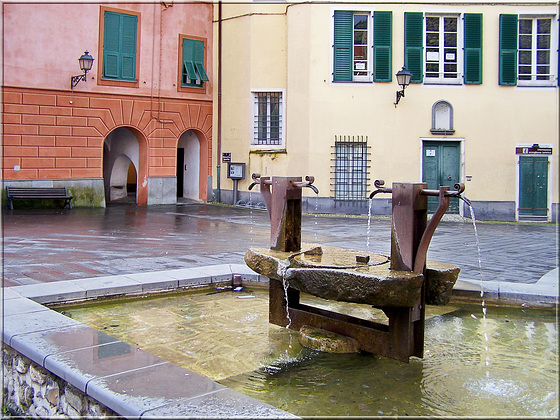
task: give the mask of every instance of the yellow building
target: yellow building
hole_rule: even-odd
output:
[[[216,165],[213,170],[215,195],[223,202],[258,200],[247,191],[252,172],[267,176],[314,176],[320,196],[305,188],[304,211],[366,214],[374,179],[383,179],[388,187],[393,182],[427,182],[430,188],[465,182],[465,194],[472,202],[477,218],[489,220],[558,220],[559,39],[558,2],[534,0],[510,2],[430,2],[405,4],[379,1],[314,3],[254,2],[250,4],[223,3],[215,8],[215,84],[213,149]],[[235,182],[239,192],[234,195],[234,181],[228,177],[228,161],[245,164],[245,178]],[[379,195],[373,200],[373,214],[390,214],[390,198]],[[402,90],[395,75],[405,66],[413,75],[401,98],[396,93]],[[450,213],[470,214],[458,201],[450,206]]]

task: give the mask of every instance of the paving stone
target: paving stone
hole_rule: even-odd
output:
[[[82,392],[86,392],[86,385],[92,379],[106,376],[164,363],[162,359],[144,351],[133,347],[126,343],[117,341],[111,343],[50,355],[45,358],[45,368],[71,384]]]
[[[31,333],[16,335],[12,338],[11,345],[14,349],[25,355],[39,365],[44,366],[44,360],[46,356],[63,352],[114,342],[119,340],[102,332],[82,324],[78,323],[67,327],[49,329]]]
[[[11,346],[11,340],[17,335],[65,327],[79,324],[78,322],[52,310],[48,310],[7,316],[3,317],[4,324],[2,332],[3,342]]]
[[[89,395],[105,404],[111,409],[126,417],[139,417],[145,412],[165,405],[208,394],[226,388],[217,383],[187,370],[170,363],[165,363],[94,380],[89,383],[87,389]]]

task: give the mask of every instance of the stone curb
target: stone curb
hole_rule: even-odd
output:
[[[453,289],[454,295],[463,296],[484,296],[488,298],[504,301],[509,303],[530,304],[548,306],[557,306],[559,303],[559,294],[558,287],[560,271],[558,267],[543,275],[537,282],[532,284],[508,282],[487,281],[479,280],[458,280]]]

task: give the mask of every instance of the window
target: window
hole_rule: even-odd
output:
[[[204,41],[202,40],[186,38],[182,38],[182,52],[181,75],[181,86],[192,87],[203,87],[203,82],[209,80],[204,66],[205,58],[205,48]]]
[[[392,12],[388,11],[365,12],[342,10],[334,10],[333,51],[333,82],[357,82],[392,81]]]
[[[555,22],[552,16],[531,16],[504,14],[500,16],[500,67],[499,84],[504,85],[535,86],[553,86],[557,75],[557,60],[554,56],[557,52],[557,48],[554,24]]]
[[[283,131],[283,122],[284,106],[282,96],[282,92],[253,92],[253,129],[254,131],[252,145],[283,146]]]
[[[405,17],[405,65],[413,74],[411,82],[415,83],[438,84],[482,84],[482,15],[469,13],[463,15],[455,14],[425,14],[421,12],[406,12]]]
[[[442,83],[447,82],[460,82],[459,78],[460,74],[458,70],[458,16],[426,16],[425,20],[426,24],[425,37],[426,52],[425,67],[425,72],[426,82],[438,82]]]
[[[137,81],[137,55],[138,15],[116,12],[102,9],[103,13],[103,51],[102,78],[106,80],[133,81]]]
[[[334,155],[334,200],[366,200],[368,192],[368,168],[369,156],[367,142],[367,136],[335,136]]]

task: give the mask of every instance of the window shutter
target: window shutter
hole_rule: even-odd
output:
[[[333,80],[336,81],[352,81],[353,74],[352,67],[353,51],[352,53],[353,43],[353,12],[336,10],[334,13],[334,47]]]
[[[209,80],[204,68],[204,42],[200,40],[194,40],[194,51],[193,60],[195,68],[199,76],[200,80],[205,81]]]
[[[115,13],[106,11],[104,15],[103,61],[103,77],[112,78],[118,78],[119,76],[118,72],[119,66],[119,43],[120,21],[120,16]]]
[[[122,79],[131,80],[136,80],[136,51],[137,29],[137,15],[129,15],[121,14],[122,22],[121,42],[120,47],[122,59],[121,76]]]
[[[392,79],[392,11],[375,11],[374,16],[374,81],[379,81],[390,82]]]
[[[518,26],[518,16],[514,14],[500,14],[500,21],[499,46],[499,85],[516,85],[517,81],[517,56]]]
[[[483,24],[482,26],[483,19],[482,14],[466,13],[464,16],[464,80],[465,84],[482,84],[482,50]]]
[[[405,30],[405,67],[412,73],[411,82],[416,83],[422,83],[423,79],[423,12],[405,12],[404,16]]]
[[[182,83],[185,84],[190,83],[188,79],[193,80],[197,80],[196,72],[194,66],[193,60],[194,54],[194,45],[193,40],[185,38],[183,40],[183,49],[182,53],[183,65],[183,76]]]

